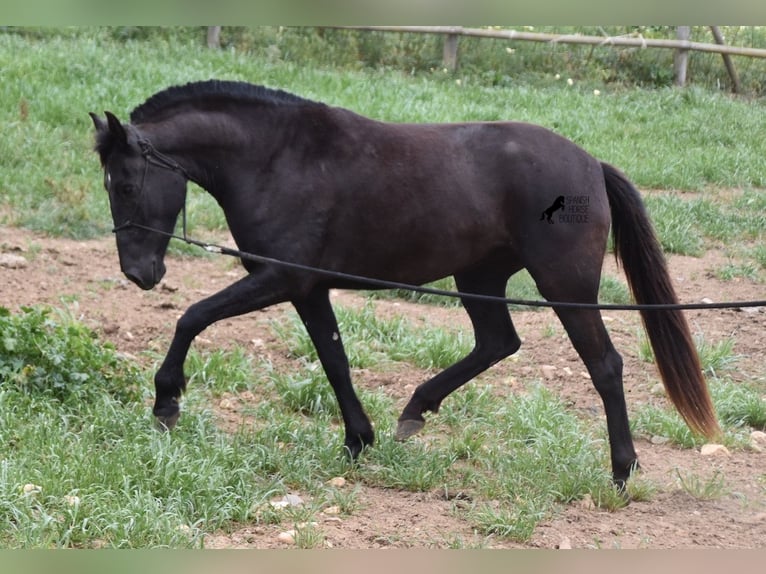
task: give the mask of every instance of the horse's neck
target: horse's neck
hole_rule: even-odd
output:
[[[210,192],[215,193],[217,174],[226,169],[226,164],[232,162],[240,154],[247,154],[247,163],[257,165],[273,155],[275,147],[283,145],[278,136],[284,131],[280,128],[286,121],[286,114],[269,113],[234,116],[221,112],[205,112],[180,115],[160,125],[151,126],[155,135],[150,137],[151,141],[157,140],[156,147],[161,151],[174,157],[200,185]]]
[[[160,152],[171,157],[181,165],[193,181],[211,193],[215,190],[215,180],[216,164],[220,162],[219,156],[226,145],[235,145],[238,136],[230,130],[224,130],[221,124],[203,116],[185,117],[179,115],[163,122],[137,126],[139,130],[154,146]]]

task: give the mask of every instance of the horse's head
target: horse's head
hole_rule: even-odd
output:
[[[173,232],[178,215],[184,204],[187,178],[182,168],[170,158],[156,151],[149,141],[133,125],[123,124],[112,114],[106,111],[106,121],[94,114],[90,114],[96,130],[96,150],[99,154],[104,172],[104,185],[108,193],[121,269],[128,278],[143,289],[149,290],[159,283],[165,272],[164,257],[169,240],[168,236],[153,230],[169,233]]]

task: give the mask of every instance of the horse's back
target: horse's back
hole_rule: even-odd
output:
[[[372,121],[355,115],[348,120],[353,126],[349,141],[336,151],[336,182],[345,216],[337,219],[343,230],[338,240],[348,242],[347,250],[365,253],[384,250],[385,265],[403,271],[396,279],[430,280],[473,265],[478,261],[499,256],[523,264],[540,252],[552,254],[580,242],[605,242],[610,218],[600,163],[576,144],[543,127],[519,122],[487,122],[440,124],[398,124]],[[562,195],[566,204],[555,217],[556,226],[541,220],[540,214]]]

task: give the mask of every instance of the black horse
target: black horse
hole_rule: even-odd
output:
[[[126,125],[108,111],[105,119],[91,113],[114,224],[121,269],[139,287],[150,290],[163,278],[167,236],[172,230],[185,201],[187,179],[197,183],[219,201],[239,250],[289,262],[373,278],[421,285],[452,274],[461,293],[503,297],[508,279],[523,267],[529,271],[541,293],[549,301],[595,303],[611,221],[616,256],[622,260],[632,292],[639,303],[677,302],[662,254],[638,192],[618,170],[593,158],[572,142],[539,126],[513,122],[434,124],[392,124],[369,119],[352,112],[256,85],[212,80],[167,88],[134,109]],[[193,339],[212,323],[282,302],[292,302],[308,332],[339,403],[345,425],[345,445],[353,458],[374,441],[373,428],[353,389],[348,364],[328,294],[331,288],[367,288],[365,284],[309,271],[243,259],[248,275],[216,294],[191,306],[178,321],[170,348],[155,377],[156,399],[153,411],[158,420],[171,429],[179,417],[179,398],[185,389],[184,362]],[[638,462],[630,433],[622,382],[622,359],[613,346],[597,309],[554,307],[605,405],[614,481],[622,485]],[[519,348],[520,342],[505,303],[464,297],[462,301],[475,330],[475,346],[469,355],[417,388],[399,418],[396,437],[403,440],[423,428],[425,411],[437,412],[443,400],[453,391]],[[669,398],[692,429],[711,438],[720,432],[686,322],[680,311],[646,311],[642,315]],[[561,195],[588,196],[588,224],[539,225],[540,210]]]

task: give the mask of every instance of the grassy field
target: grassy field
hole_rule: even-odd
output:
[[[92,152],[92,127],[87,112],[109,110],[123,117],[152,94],[172,84],[215,77],[251,81],[354,110],[372,117],[389,121],[436,122],[510,119],[543,124],[570,138],[601,159],[622,168],[642,189],[708,190],[712,188],[765,187],[766,143],[755,135],[766,131],[766,116],[762,100],[735,100],[725,94],[694,89],[629,90],[618,85],[578,79],[570,87],[565,76],[499,86],[481,82],[481,76],[450,75],[438,70],[413,75],[390,69],[321,68],[302,64],[299,53],[292,59],[270,59],[267,49],[260,53],[205,49],[199,40],[183,34],[146,40],[117,38],[107,29],[88,29],[60,34],[0,33],[0,119],[5,127],[0,149],[3,162],[0,172],[0,221],[59,235],[87,238],[108,231],[106,198],[101,191],[97,157]],[[225,224],[214,203],[201,193],[193,196],[191,218],[192,228],[220,228]]]
[[[5,447],[0,460],[0,547],[199,547],[207,534],[237,523],[309,522],[331,504],[349,515],[357,508],[356,491],[329,486],[327,480],[338,475],[370,486],[418,491],[471,489],[475,501],[464,516],[481,533],[526,541],[536,524],[558,505],[590,495],[602,508],[613,509],[625,503],[609,483],[605,430],[577,417],[555,396],[536,384],[514,402],[498,401],[489,383],[470,386],[443,406],[433,433],[442,438],[430,444],[393,442],[391,426],[398,413],[385,393],[361,390],[361,398],[377,426],[379,441],[356,467],[339,456],[338,410],[299,321],[290,317],[274,326],[274,335],[295,352],[296,369],[282,373],[244,352],[193,351],[186,368],[196,392],[188,397],[184,423],[173,435],[146,432],[145,405],[151,371],[128,361],[66,312],[33,308],[14,315],[0,307],[0,436]],[[110,223],[87,112],[109,110],[122,116],[166,85],[213,77],[245,80],[280,88],[389,121],[523,120],[545,125],[569,137],[600,158],[621,167],[642,189],[677,191],[647,195],[647,203],[666,251],[699,256],[711,247],[726,248],[736,262],[720,270],[722,276],[765,279],[766,180],[766,114],[762,100],[740,100],[706,90],[637,90],[582,79],[569,85],[565,78],[497,86],[476,76],[308,66],[295,59],[235,50],[209,51],[184,33],[148,40],[92,28],[64,33],[0,33],[0,120],[5,128],[0,144],[0,222],[59,236],[86,238],[108,233]],[[338,312],[354,368],[382,369],[391,364],[409,364],[422,369],[441,368],[465,353],[472,343],[446,331],[395,319],[379,319],[367,308]],[[745,429],[766,427],[762,382],[735,386],[725,375],[734,350],[700,340],[698,344],[731,448],[743,445]],[[256,390],[267,399],[249,407],[254,420],[270,422],[229,432],[216,426],[213,414],[200,406],[223,394]],[[684,448],[699,444],[675,414],[646,408],[633,421],[637,431],[665,436]],[[192,232],[221,230],[225,223],[213,201],[195,190],[189,204]],[[311,503],[278,515],[268,502],[296,488],[310,496]],[[601,299],[624,303],[628,297],[624,285],[606,277]],[[298,536],[299,547],[321,547],[321,534],[307,527]],[[634,499],[651,496],[651,486],[638,480],[629,485]],[[513,293],[535,299],[534,285],[522,276]],[[714,489],[686,477],[689,490]],[[732,187],[745,189],[733,200],[727,193]]]

